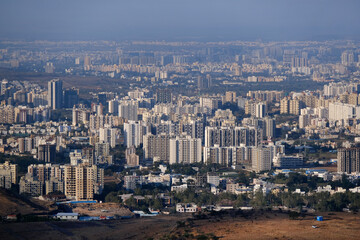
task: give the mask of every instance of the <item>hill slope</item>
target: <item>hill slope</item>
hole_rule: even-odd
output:
[[[11,192],[11,191],[1,188],[0,189],[0,216],[5,216],[11,214],[17,214],[21,213],[23,215],[34,213],[42,213],[47,211],[48,210],[46,206],[45,207],[31,201],[18,195]]]

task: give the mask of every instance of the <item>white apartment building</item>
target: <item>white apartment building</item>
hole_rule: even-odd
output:
[[[174,164],[179,163],[183,164],[190,163],[201,162],[202,158],[201,157],[201,139],[199,138],[191,138],[190,136],[182,137],[177,136],[175,139],[170,139],[170,164]]]

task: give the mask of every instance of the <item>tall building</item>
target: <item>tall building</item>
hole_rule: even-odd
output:
[[[350,104],[347,104],[336,102],[332,103],[329,103],[329,120],[332,121],[338,121],[345,120],[353,118],[359,118],[360,116],[360,108]]]
[[[108,112],[112,114],[117,115],[119,111],[119,104],[118,100],[117,100],[113,99],[115,100],[110,100],[108,103]]]
[[[45,72],[50,74],[54,73],[55,68],[53,64],[54,63],[49,62],[48,61],[44,67],[45,68]]]
[[[280,113],[283,114],[289,114],[298,115],[300,114],[300,110],[304,107],[305,104],[301,101],[298,99],[291,99],[285,98],[280,101]]]
[[[214,163],[222,165],[228,167],[232,166],[235,162],[236,156],[236,147],[220,147],[216,145],[212,147],[205,147],[204,150],[204,163],[207,164],[212,164]]]
[[[113,128],[99,128],[99,141],[102,141],[106,143],[109,143],[111,148],[114,148],[116,145],[116,140],[119,135],[117,129]]]
[[[172,101],[172,94],[170,90],[171,89],[157,89],[156,94],[156,102],[159,103],[171,103]]]
[[[77,105],[79,101],[79,96],[78,98],[79,93],[79,89],[73,88],[69,89],[64,90],[63,94],[63,98],[64,108],[73,108],[75,104],[76,105]]]
[[[58,79],[55,79],[48,82],[48,104],[51,109],[58,109],[62,108],[63,91],[62,86],[62,81]]]
[[[65,190],[65,194],[67,198],[74,199],[78,201],[83,200],[92,200],[94,196],[94,193],[99,194],[103,186],[104,170],[94,165],[90,167],[84,165],[76,166],[66,165],[64,170]]]
[[[13,184],[17,184],[18,170],[18,165],[16,164],[12,164],[8,161],[4,162],[6,163],[0,164],[0,179],[2,176],[5,184],[6,180],[5,182],[5,176],[8,176],[8,180],[6,181],[10,181],[10,185]],[[1,188],[1,184],[0,186]]]
[[[56,149],[56,145],[48,144],[43,144],[38,146],[38,152],[37,154],[39,161],[43,161],[47,163],[51,163],[55,161]]]
[[[102,142],[97,142],[95,145],[95,158],[96,156],[95,163],[98,164],[105,164],[112,165],[113,163],[113,158],[111,154],[110,156],[110,145],[111,144],[100,141]]]
[[[89,167],[81,167],[79,166],[75,168],[76,180],[75,179],[76,185],[76,200],[92,200],[94,195],[94,172],[93,168]]]
[[[139,157],[136,153],[136,149],[133,145],[132,147],[126,149],[125,153],[126,161],[127,165],[130,166],[134,167],[135,166],[139,166],[140,162],[139,164]]]
[[[43,188],[44,184],[36,178],[25,175],[26,176],[21,177],[19,184],[19,193],[22,194],[26,194],[32,196],[39,196],[43,194]]]
[[[351,174],[352,173],[359,173],[360,171],[360,148],[339,148],[337,154],[337,171],[340,172]]]
[[[236,92],[232,91],[227,91],[225,94],[225,102],[229,102],[233,103],[236,102]]]
[[[89,110],[85,108],[76,108],[74,107],[72,111],[72,125],[75,126],[78,124],[87,124],[89,122],[90,118],[90,110]]]
[[[143,138],[143,144],[144,156],[145,160],[160,161],[169,162],[170,149],[169,145],[170,141],[170,136],[165,134],[155,135],[148,133]]]
[[[302,102],[300,100],[296,99],[292,99],[291,101],[290,99],[289,106],[289,114],[298,115],[300,114],[300,110],[302,107]]]
[[[212,109],[218,109],[221,105],[221,97],[200,97],[200,106],[202,107],[206,107]]]
[[[262,102],[258,103],[255,106],[255,116],[258,118],[264,118],[266,115],[266,103]]]
[[[128,120],[137,121],[138,119],[138,104],[135,102],[122,102],[124,103],[120,103],[119,106],[118,110],[119,116],[120,117],[124,118]]]
[[[283,98],[285,99],[281,99],[280,104],[280,114],[289,114],[289,99],[287,98]]]
[[[31,138],[27,137],[25,138],[18,138],[18,143],[19,153],[21,153],[30,152],[33,148],[33,139]]]
[[[200,138],[203,144],[204,140],[205,123],[201,120],[192,120],[190,121],[184,122],[181,124],[180,131],[181,131],[187,135],[191,136],[193,138]]]
[[[85,56],[84,59],[84,68],[85,70],[89,70],[91,64],[91,60],[89,56]]]
[[[85,163],[87,163],[87,165],[91,166],[95,164],[95,149],[92,147],[84,147],[86,148],[82,148],[82,154],[81,152],[82,157],[82,161]]]
[[[64,181],[61,180],[57,178],[50,178],[49,180],[45,181],[45,193],[46,195],[53,192],[64,192]]]
[[[127,148],[128,146],[128,148],[132,146],[138,147],[142,142],[143,144],[143,136],[149,132],[150,132],[150,127],[147,126],[142,122],[129,121],[126,123],[124,123],[124,141]]]
[[[44,183],[52,178],[53,179],[58,179],[63,182],[63,177],[64,169],[62,165],[54,164],[46,163],[48,164],[33,164],[28,166],[27,172],[27,176],[32,177],[37,179],[41,182]]]
[[[11,172],[7,170],[1,169],[0,170],[0,188],[11,189],[12,184],[11,179]]]
[[[206,78],[200,75],[199,75],[197,79],[197,83],[198,89],[205,89],[211,87],[211,79],[210,75],[207,75]]]
[[[323,92],[324,90],[324,96],[330,96],[328,97],[334,96],[338,96],[343,94],[347,92],[348,93],[352,93],[354,92],[359,93],[359,91],[360,85],[356,83],[345,84],[340,82],[338,83],[331,83],[327,85],[324,85]]]
[[[205,147],[211,147],[217,145],[220,147],[227,147],[244,145],[247,146],[258,146],[263,138],[263,130],[253,127],[205,127]]]
[[[1,95],[4,95],[5,94],[8,87],[8,80],[7,79],[3,79],[1,83]]]
[[[174,139],[170,139],[170,164],[174,164],[178,163],[185,164],[189,164],[199,162],[201,162],[202,158],[201,157],[201,139],[197,138],[198,139],[189,137],[191,136],[181,137],[178,136]]]
[[[275,120],[274,118],[266,117],[265,119],[264,117],[265,123],[265,133],[264,135],[269,138],[273,138],[275,137],[276,125]]]
[[[350,51],[346,51],[342,53],[341,58],[341,62],[342,64],[348,66],[346,65],[350,65],[354,63],[355,61],[354,57],[354,53]]]
[[[0,107],[0,123],[6,123],[13,124],[15,121],[16,120],[15,115],[15,110],[13,106],[3,106],[5,107]]]
[[[269,148],[260,146],[252,149],[252,169],[257,172],[271,170],[272,162],[272,158],[271,149]]]

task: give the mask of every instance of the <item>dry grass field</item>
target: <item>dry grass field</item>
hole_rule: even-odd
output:
[[[88,239],[184,239],[184,235],[191,236],[185,239],[199,239],[200,236],[215,236],[221,239],[359,239],[360,231],[360,214],[346,213],[320,213],[325,217],[323,222],[315,221],[314,216],[307,215],[296,220],[290,220],[287,213],[266,213],[257,213],[247,217],[240,216],[232,217],[228,215],[213,217],[206,219],[189,221],[187,220],[191,215],[162,216],[147,218],[121,220],[88,222],[48,222],[16,223],[0,224],[0,235],[6,239],[79,239],[83,240]],[[179,226],[179,221],[185,222],[185,226]],[[311,228],[314,224],[318,228]]]
[[[360,214],[344,213],[335,213],[335,215],[328,215],[328,213],[323,213],[324,221],[320,222],[316,221],[313,216],[306,216],[297,220],[290,220],[287,214],[283,214],[265,213],[265,214],[254,219],[232,218],[228,218],[218,221],[210,221],[202,220],[196,223],[192,230],[195,235],[212,233],[221,239],[335,239],[359,239],[360,229]],[[317,226],[317,228],[312,228],[313,224]]]

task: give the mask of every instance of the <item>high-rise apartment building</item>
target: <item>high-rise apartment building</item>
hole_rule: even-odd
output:
[[[48,144],[42,144],[38,146],[38,151],[37,156],[39,160],[39,161],[43,161],[47,163],[51,163],[55,161],[56,149],[56,145]]]
[[[77,166],[66,165],[64,173],[65,185],[65,194],[67,198],[74,199],[78,201],[83,200],[92,200],[95,192],[98,194],[101,190],[103,186],[103,181],[104,173],[103,169],[99,168],[95,165],[90,167],[83,165]]]
[[[197,138],[198,139],[189,137],[191,136],[181,137],[178,136],[174,139],[170,139],[170,160],[169,158],[170,164],[182,163],[180,164],[189,164],[193,163],[200,162],[202,161],[201,154],[202,149],[201,148],[201,139]]]
[[[78,124],[87,124],[89,122],[90,118],[90,111],[88,109],[84,108],[76,108],[74,107],[72,111],[72,125],[75,126]]]
[[[271,149],[266,147],[260,146],[261,147],[252,148],[252,169],[257,172],[266,171],[271,170],[272,162],[272,158]]]
[[[149,133],[143,137],[143,144],[144,156],[145,160],[160,161],[169,162],[170,148],[169,146],[170,142],[170,136],[165,134],[154,135]]]
[[[285,98],[280,101],[280,113],[283,114],[289,114],[298,115],[300,114],[300,110],[304,107],[305,104],[301,101],[298,99],[291,99]]]
[[[15,122],[15,110],[13,106],[7,106],[3,107],[0,107],[0,123],[7,123],[11,124]]]
[[[171,89],[157,89],[156,94],[156,102],[159,103],[171,103],[172,101],[172,94],[170,90]]]
[[[138,104],[135,102],[122,102],[121,104],[120,102],[118,109],[119,117],[125,118],[125,119],[133,121],[137,121],[138,119]]]
[[[89,70],[91,64],[91,60],[89,56],[85,56],[84,59],[84,68],[85,70]]]
[[[360,171],[360,148],[339,148],[337,154],[337,171],[340,172],[351,174],[352,173],[359,173]]]
[[[275,136],[276,126],[275,119],[270,117],[266,117],[265,119],[264,117],[265,125],[265,133],[264,135],[269,138],[274,138]]]
[[[263,130],[253,127],[205,127],[205,147],[211,147],[217,145],[220,147],[227,147],[244,145],[245,146],[258,146],[263,138]]]
[[[346,51],[342,53],[341,58],[341,62],[342,64],[348,66],[346,65],[350,65],[354,63],[355,61],[354,57],[354,53],[350,51]]]
[[[142,122],[129,121],[126,123],[124,123],[124,140],[127,147],[133,146],[138,147],[143,141],[143,136],[149,132],[150,132],[150,127],[149,127],[145,124]]]
[[[99,141],[107,143],[109,143],[111,148],[114,148],[116,145],[116,139],[118,138],[119,134],[118,135],[118,130],[114,128],[99,128]]]
[[[132,167],[137,166],[139,166],[139,157],[136,153],[136,148],[134,146],[130,146],[132,147],[126,149],[125,153],[126,161],[127,165]]]
[[[79,101],[79,96],[78,98],[79,93],[79,89],[73,88],[69,89],[64,90],[63,95],[63,107],[66,108],[72,108],[75,106],[73,105],[77,105]]]
[[[13,184],[17,184],[18,170],[18,165],[16,164],[12,164],[8,161],[4,162],[6,163],[0,164],[0,178],[3,178],[3,185],[9,185],[4,183],[11,181],[10,182],[10,186],[11,188],[11,183]],[[0,186],[1,188],[1,184]],[[6,179],[7,178],[9,179]]]
[[[48,106],[52,109],[58,109],[62,108],[63,100],[63,96],[62,81],[58,79],[54,79],[49,82],[48,83]]]
[[[236,102],[236,92],[232,91],[227,91],[225,94],[225,102],[229,102],[233,103]]]
[[[1,83],[1,95],[4,95],[5,94],[8,87],[8,80],[7,79],[3,79]]]
[[[261,103],[257,103],[255,106],[255,117],[260,118],[262,118],[266,116],[266,111],[267,107],[265,102],[259,102]]]

